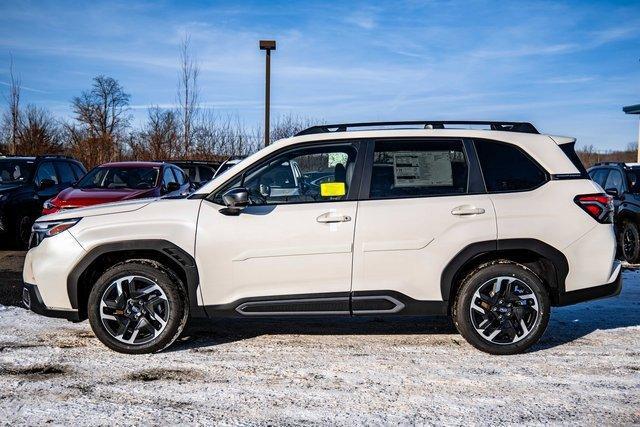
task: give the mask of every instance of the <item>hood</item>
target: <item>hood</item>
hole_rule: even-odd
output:
[[[61,207],[70,206],[78,207],[119,201],[147,197],[151,196],[155,189],[141,189],[137,190],[133,189],[85,189],[70,187],[59,193],[55,199],[56,205]]]
[[[135,211],[159,199],[155,198],[149,198],[147,199],[139,199],[128,201],[102,204],[89,207],[66,210],[53,214],[40,217],[37,221],[45,221],[58,220],[87,217],[102,215],[121,213]]]

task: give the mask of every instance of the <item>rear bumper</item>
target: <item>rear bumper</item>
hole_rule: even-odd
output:
[[[603,285],[576,290],[559,294],[557,306],[565,306],[591,300],[612,297],[619,295],[622,289],[622,280],[621,265],[619,261],[615,261],[611,278],[612,280],[608,283]]]
[[[79,322],[80,320],[79,315],[77,310],[51,309],[47,307],[44,303],[36,285],[25,283],[23,287],[23,296],[22,294],[23,303],[27,309],[29,309],[35,313],[43,316],[55,318],[60,318],[75,322]]]

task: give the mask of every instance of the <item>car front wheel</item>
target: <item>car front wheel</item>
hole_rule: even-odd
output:
[[[625,222],[623,225],[621,235],[621,247],[624,260],[631,264],[636,264],[640,259],[640,233],[637,225],[632,222]]]
[[[100,277],[90,292],[88,303],[88,315],[91,326],[98,339],[108,347],[118,352],[132,354],[150,353],[160,351],[169,346],[179,337],[188,319],[188,306],[182,283],[173,273],[154,261],[146,260],[131,260],[113,266]]]
[[[477,348],[488,353],[499,355],[522,353],[538,341],[546,329],[550,315],[550,304],[548,295],[542,282],[537,275],[523,265],[508,261],[496,261],[481,266],[469,274],[462,282],[453,309],[453,319],[458,330],[468,342]]]

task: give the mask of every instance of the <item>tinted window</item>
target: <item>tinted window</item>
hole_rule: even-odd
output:
[[[468,169],[461,141],[376,141],[370,189],[370,198],[392,198],[458,194],[463,194],[467,192],[468,184]]]
[[[70,163],[73,170],[76,176],[76,180],[79,180],[86,174],[86,170],[82,167],[79,165],[75,163]]]
[[[603,187],[605,190],[615,188],[621,194],[623,190],[622,179],[622,175],[620,171],[613,169],[615,170],[611,170]]]
[[[172,182],[176,182],[176,180],[173,173],[172,172],[172,168],[168,167],[164,168],[162,184],[165,186],[170,183]]]
[[[267,161],[248,173],[243,184],[240,177],[214,198],[217,203],[222,204],[221,195],[230,188],[244,186],[249,191],[251,204],[256,205],[330,201],[346,199],[352,180],[355,167],[356,151],[351,145],[333,145],[329,147],[317,147],[293,150],[280,155]],[[344,184],[334,187],[329,191],[314,179],[319,173],[327,177],[328,182]]]
[[[0,162],[0,185],[5,184],[12,184],[26,182],[32,174],[33,170],[33,162],[31,161],[7,159],[2,159]]]
[[[608,174],[609,170],[610,169],[597,169],[589,172],[591,179],[602,187],[604,187],[604,183]]]
[[[640,192],[640,169],[633,169],[626,172],[627,180],[627,185],[630,192],[636,194]]]
[[[59,183],[57,175],[52,162],[44,162],[40,164],[36,177],[36,182],[38,185],[43,181],[41,180],[47,179],[52,180],[55,184]]]
[[[182,170],[175,168],[177,169],[173,169],[175,175],[178,183],[181,185],[184,185],[186,181],[186,178]]]
[[[200,166],[199,169],[200,181],[203,182],[210,181],[213,177],[214,173],[215,173],[213,169],[207,166]]]
[[[547,178],[545,172],[531,159],[515,146],[508,144],[483,140],[481,141],[476,141],[475,145],[481,165],[487,191],[492,192],[518,191],[529,190],[533,189],[543,184]]]
[[[58,170],[58,173],[60,176],[61,183],[66,184],[71,184],[77,180],[70,165],[68,162],[56,162],[56,166]]]

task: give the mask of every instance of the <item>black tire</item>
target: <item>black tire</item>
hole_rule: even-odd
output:
[[[496,355],[505,355],[521,353],[525,351],[538,341],[545,331],[550,317],[550,304],[549,297],[543,283],[535,273],[523,265],[505,260],[498,260],[479,266],[463,279],[454,302],[452,315],[455,326],[462,336],[472,345],[482,351]],[[525,298],[528,294],[535,297]],[[497,293],[496,286],[501,290]]]
[[[28,247],[31,233],[31,229],[34,222],[32,218],[26,215],[16,217],[14,241],[18,249],[27,249]]]
[[[102,274],[91,290],[88,301],[88,318],[93,331],[98,339],[109,348],[121,353],[132,354],[140,354],[158,352],[170,346],[181,334],[189,318],[189,308],[183,284],[173,272],[155,261],[138,259],[123,262],[115,265]],[[140,302],[144,290],[154,286],[157,285],[160,289],[147,294],[149,302],[153,298],[161,301],[162,308],[149,308],[144,302]],[[121,340],[126,336],[133,337],[133,330],[138,328],[143,334],[152,335],[147,341],[127,343]],[[108,302],[119,307],[101,307],[101,303],[107,300],[108,296],[118,294],[117,300]],[[118,287],[114,290],[115,282],[122,281],[120,287],[127,290],[127,295],[120,294]],[[122,336],[114,333],[121,325],[125,331]],[[107,310],[111,310],[108,315],[114,320],[107,320],[103,318]],[[137,284],[132,284],[134,280],[122,280],[133,275]],[[135,291],[135,287],[148,286],[144,289]],[[133,310],[135,303],[138,308],[134,314]],[[134,289],[134,294],[129,287],[130,282]],[[161,319],[165,324],[158,323],[156,319]],[[152,321],[160,327],[152,326]],[[143,329],[138,325],[144,322]]]
[[[624,222],[622,228],[620,238],[622,256],[624,260],[631,264],[637,264],[640,260],[640,232],[638,226],[632,222]]]

